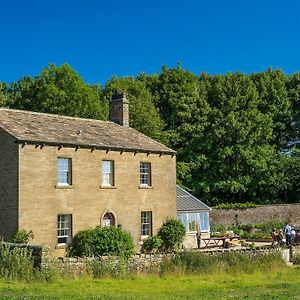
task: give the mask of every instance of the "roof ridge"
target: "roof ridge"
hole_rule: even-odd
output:
[[[112,123],[118,125],[115,123],[110,121],[106,121],[102,120],[89,118],[77,117],[68,116],[51,113],[38,112],[25,110],[19,109],[15,109],[0,107],[0,111],[10,111],[23,113],[31,115],[42,115],[46,116],[55,117],[66,119],[73,119],[91,121],[95,121],[105,123]]]

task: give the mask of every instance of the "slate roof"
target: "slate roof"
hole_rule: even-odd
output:
[[[185,190],[178,185],[176,187],[176,194],[177,212],[190,212],[202,210],[207,211],[211,210],[211,208]]]
[[[0,127],[16,138],[17,142],[26,142],[36,144],[61,145],[64,146],[78,146],[84,148],[108,149],[119,151],[134,151],[167,154],[175,154],[176,152],[160,143],[129,127],[124,127],[112,122],[89,119],[70,117],[57,115],[10,109],[0,108]]]

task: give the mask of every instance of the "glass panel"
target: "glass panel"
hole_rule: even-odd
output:
[[[187,214],[185,213],[183,214],[178,214],[178,220],[179,220],[184,224],[186,232],[190,231],[188,229],[188,221]]]
[[[201,231],[209,231],[209,216],[208,212],[202,212],[200,213],[201,227]]]
[[[70,174],[71,164],[71,159],[67,158],[58,158],[57,161],[57,183],[64,184],[71,184],[71,178]]]
[[[152,228],[151,219],[152,212],[150,211],[146,212],[141,212],[141,234],[142,236],[147,235],[151,235]]]
[[[189,231],[198,231],[200,229],[199,214],[197,213],[188,213],[189,229]]]
[[[57,220],[57,230],[58,240],[58,244],[65,244],[70,242],[71,240],[71,215],[58,215]]]
[[[104,160],[102,162],[102,185],[106,185],[113,186],[114,184],[114,161],[110,161]]]
[[[142,162],[141,164],[140,162],[140,184],[151,185],[151,167],[150,163],[146,163]]]

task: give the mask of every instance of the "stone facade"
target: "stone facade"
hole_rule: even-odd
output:
[[[267,205],[259,206],[255,208],[251,208],[243,210],[233,209],[225,210],[221,210],[213,209],[210,213],[210,225],[230,225],[238,223],[246,224],[273,223],[283,222],[288,221],[295,225],[300,225],[300,203],[295,203],[293,204]]]
[[[37,147],[33,145],[19,145],[19,206],[10,206],[9,213],[14,215],[14,221],[10,221],[10,229],[1,230],[8,238],[18,229],[32,230],[35,236],[32,242],[50,246],[51,251],[59,255],[63,254],[57,246],[57,216],[61,214],[72,214],[72,229],[73,235],[80,230],[100,225],[104,214],[109,211],[115,215],[116,223],[133,235],[137,252],[140,248],[141,236],[141,211],[152,211],[153,234],[167,218],[176,216],[175,187],[176,180],[175,176],[175,156],[153,154],[82,149],[49,146]],[[57,157],[72,158],[72,186],[56,186],[57,174]],[[101,160],[113,160],[115,168],[115,187],[101,188]],[[144,188],[139,185],[140,175],[140,162],[151,162],[152,187]],[[14,168],[18,170],[18,160],[11,161]],[[12,188],[16,196],[17,187],[15,184]],[[18,182],[16,172],[12,181]],[[14,203],[18,200],[15,196]],[[7,203],[12,200],[7,198]]]
[[[0,237],[7,239],[14,235],[18,228],[18,174],[19,146],[13,141],[15,141],[13,137],[0,128]]]

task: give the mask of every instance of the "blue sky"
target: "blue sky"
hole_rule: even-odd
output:
[[[104,83],[113,75],[120,77],[127,75],[136,75],[141,72],[152,73],[160,71],[162,64],[172,67],[180,62],[183,68],[199,74],[203,71],[212,74],[240,71],[246,73],[259,72],[269,67],[278,68],[289,74],[300,71],[300,1],[293,0],[133,0],[0,0],[0,26],[1,30],[0,61],[0,81],[12,82],[26,75],[36,76],[48,63],[62,64],[68,63],[89,83]]]

